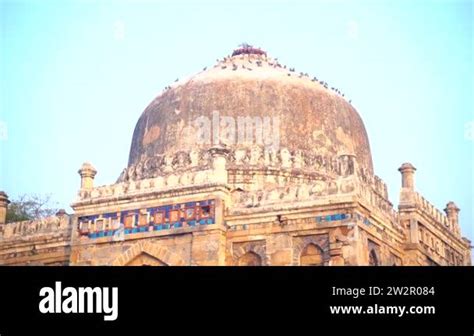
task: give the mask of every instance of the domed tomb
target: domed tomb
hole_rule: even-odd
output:
[[[129,168],[153,158],[162,158],[152,166],[163,165],[165,156],[174,156],[178,153],[207,150],[218,144],[224,144],[231,152],[244,149],[250,150],[256,146],[263,147],[278,144],[272,149],[279,153],[283,150],[292,155],[299,152],[303,157],[313,156],[336,157],[342,155],[350,155],[355,157],[359,167],[373,175],[373,168],[368,137],[363,123],[355,108],[335,90],[329,89],[327,83],[283,65],[260,49],[245,45],[214,65],[186,79],[178,81],[169,86],[149,104],[137,122],[133,136],[128,163]],[[273,123],[272,128],[264,130],[260,139],[256,135],[253,143],[239,141],[239,121],[243,118],[250,118],[263,121],[265,129],[265,120]],[[233,139],[223,137],[222,118],[235,120],[234,126],[236,135]],[[208,120],[211,134],[208,138],[202,137],[202,120]],[[264,143],[271,137],[279,137],[268,143]],[[216,123],[220,129],[220,133],[216,135]],[[278,160],[283,161],[281,153]]]

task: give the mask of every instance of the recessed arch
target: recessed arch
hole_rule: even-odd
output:
[[[375,250],[373,249],[371,249],[369,255],[369,266],[379,266],[380,264],[379,258]]]
[[[142,252],[127,263],[125,266],[166,266],[168,265],[161,260],[145,252]]]
[[[266,259],[265,242],[260,240],[258,241],[251,241],[239,243],[234,243],[232,248],[233,260],[233,265],[240,265],[240,262],[239,262],[244,255],[248,254],[243,260],[247,260],[247,263],[250,262],[256,263],[260,265],[268,265],[268,260]],[[256,255],[257,257],[253,256]]]
[[[131,262],[137,257],[143,253],[145,253],[149,256],[167,265],[174,266],[182,266],[187,264],[183,258],[178,254],[168,248],[168,247],[160,245],[159,243],[155,243],[148,241],[139,241],[130,246],[126,251],[118,256],[108,263],[108,265],[117,266],[126,266]]]
[[[294,238],[293,245],[294,249],[293,252],[293,265],[301,265],[301,256],[304,250],[309,244],[313,244],[315,246],[319,248],[322,253],[322,265],[328,265],[330,261],[329,248],[329,238],[328,234],[315,234],[317,235],[312,235],[298,236]]]
[[[324,259],[323,250],[317,245],[313,243],[308,243],[303,249],[300,254],[300,265],[303,266],[320,266],[324,265]]]
[[[262,258],[256,253],[252,251],[249,251],[241,256],[238,260],[237,264],[240,266],[261,266],[262,264]]]

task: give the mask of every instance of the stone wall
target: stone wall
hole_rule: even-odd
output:
[[[265,152],[248,150],[240,153],[216,147],[208,151],[207,161],[188,169],[193,162],[188,154],[183,153],[168,161],[170,169],[160,165],[160,176],[144,176],[145,168],[129,167],[116,185],[93,187],[94,168],[88,163],[80,169],[82,181],[78,199],[73,205],[75,216],[62,215],[39,220],[0,225],[0,264],[77,265],[202,265],[435,265],[470,265],[470,243],[465,237],[461,240],[457,215],[459,211],[453,202],[448,203],[445,216],[413,189],[414,181],[412,174],[401,191],[399,211],[395,211],[388,197],[387,187],[383,181],[358,165],[353,156],[342,155],[331,159],[306,157],[304,153],[280,151],[266,164]],[[404,173],[415,171],[411,165],[404,165]],[[318,164],[319,173],[313,169]]]
[[[2,232],[0,232],[0,265],[69,265],[71,242],[72,217],[67,215],[60,215],[32,221],[25,221],[5,224]]]

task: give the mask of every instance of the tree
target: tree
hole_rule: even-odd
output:
[[[25,195],[27,194],[21,196],[14,200],[12,200],[8,207],[6,217],[6,222],[8,223],[27,220],[32,220],[44,218],[53,215],[57,213],[58,209],[51,206],[51,195],[35,195],[37,194],[29,195]]]

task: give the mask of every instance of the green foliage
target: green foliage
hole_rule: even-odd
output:
[[[21,195],[18,199],[12,200],[8,207],[6,217],[6,222],[8,223],[27,220],[33,220],[42,218],[54,215],[58,209],[50,206],[51,195]]]

